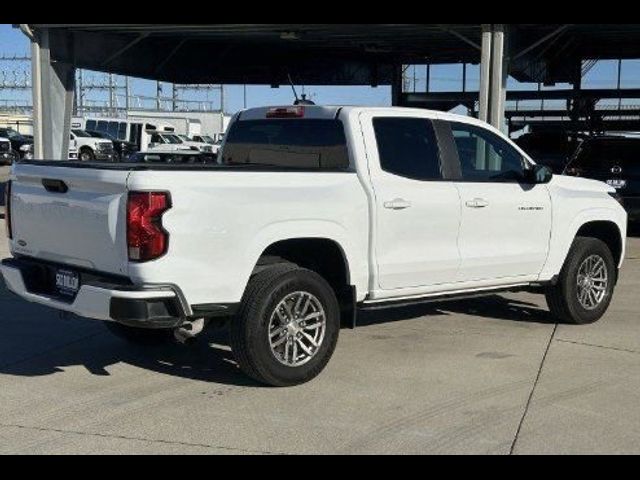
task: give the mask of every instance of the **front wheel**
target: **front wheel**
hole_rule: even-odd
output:
[[[547,289],[546,296],[549,307],[554,316],[565,323],[580,325],[591,324],[596,322],[602,318],[610,306],[617,278],[617,267],[611,251],[606,244],[598,239],[580,237],[575,240],[557,284]]]
[[[93,161],[95,160],[95,156],[93,152],[90,149],[86,148],[80,151],[79,159],[83,162],[88,162]]]
[[[323,278],[314,272],[289,264],[273,265],[253,276],[247,288],[240,313],[230,324],[230,339],[233,352],[242,371],[259,382],[276,387],[294,386],[305,383],[315,378],[323,371],[333,354],[338,340],[340,324],[340,314],[338,301],[332,288]]]

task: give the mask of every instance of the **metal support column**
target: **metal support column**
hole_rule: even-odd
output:
[[[505,44],[506,40],[505,25],[501,24],[494,25],[491,75],[492,81],[490,103],[490,124],[503,132],[505,128],[505,118],[506,96],[508,76],[508,59],[506,53],[507,49]]]
[[[32,81],[34,120],[34,150],[35,158],[51,160],[68,160],[69,134],[74,103],[75,79],[75,69],[73,65],[60,62],[52,61],[50,47],[50,35],[48,29],[41,29],[32,42]]]
[[[392,106],[401,106],[402,100],[402,96],[404,84],[404,65],[397,65],[393,67],[392,88]]]
[[[481,55],[480,78],[479,109],[479,119],[485,122],[489,122],[489,104],[491,85],[491,64],[493,36],[492,25],[488,24],[482,24],[482,44]]]
[[[504,24],[482,24],[482,51],[480,89],[480,103],[479,116],[480,120],[487,122],[500,130],[505,130],[505,114],[507,86],[509,67],[507,36]]]

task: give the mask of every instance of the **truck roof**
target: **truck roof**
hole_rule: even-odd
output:
[[[379,115],[404,113],[409,115],[413,112],[423,117],[438,119],[454,122],[472,124],[495,130],[491,126],[472,117],[460,115],[439,111],[400,107],[383,107],[343,106],[310,106],[306,105],[302,106],[297,106],[286,105],[282,106],[274,106],[253,108],[241,111],[237,114],[236,119],[240,121],[255,120],[261,120],[267,118],[272,112],[282,112],[281,118],[328,119],[334,119],[342,115],[357,115],[361,113],[375,113]],[[296,111],[301,112],[305,112],[298,116],[294,115]]]

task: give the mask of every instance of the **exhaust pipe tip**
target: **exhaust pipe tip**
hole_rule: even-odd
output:
[[[174,337],[179,344],[186,346],[191,346],[196,342],[197,338],[203,331],[206,325],[205,318],[187,321],[180,327],[174,330]]]

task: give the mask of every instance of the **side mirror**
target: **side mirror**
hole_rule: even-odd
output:
[[[541,165],[536,165],[527,171],[527,179],[530,183],[535,184],[546,184],[550,182],[553,178],[553,171],[549,167]]]

